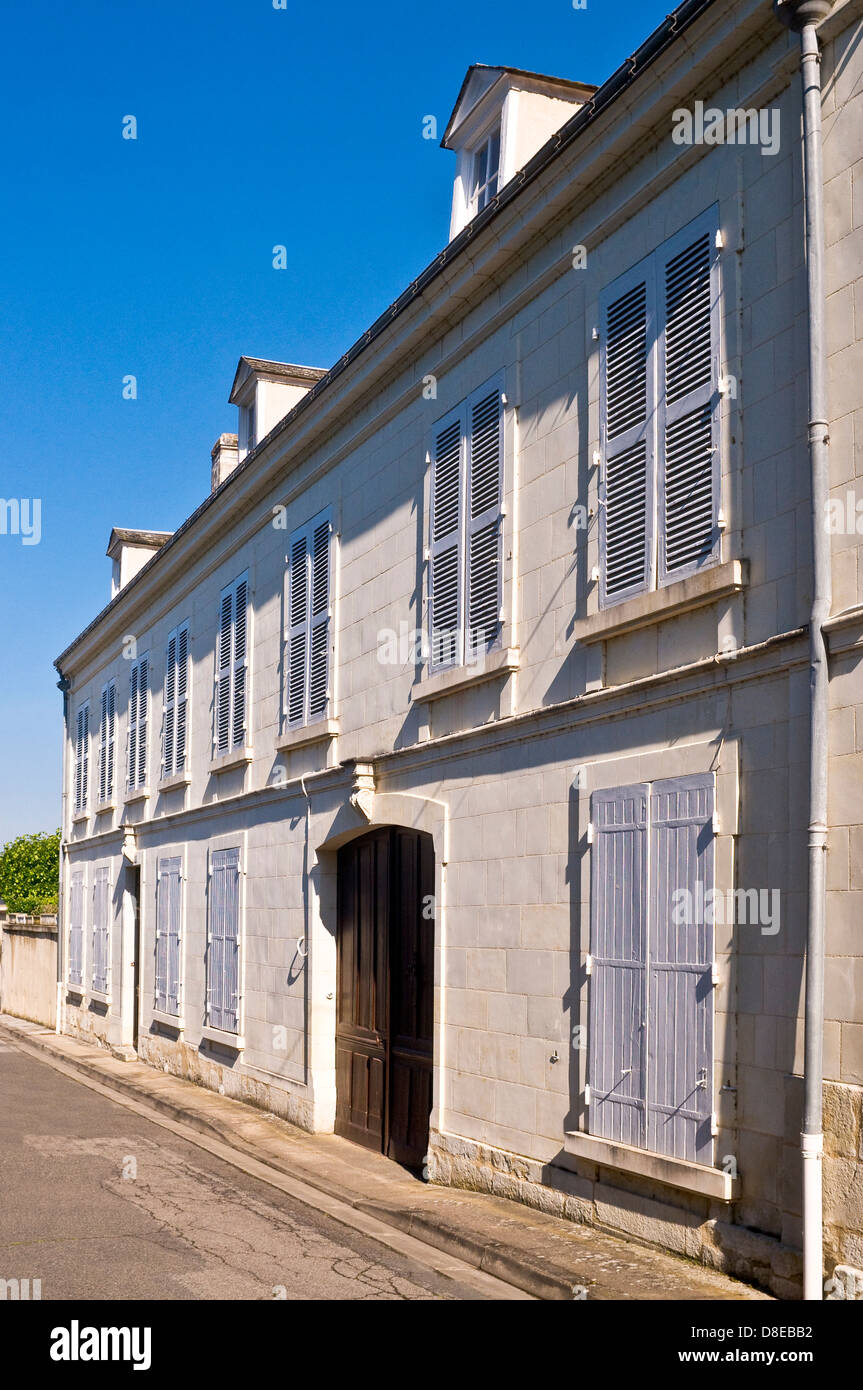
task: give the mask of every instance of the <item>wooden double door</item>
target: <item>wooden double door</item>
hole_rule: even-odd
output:
[[[393,827],[374,831],[344,846],[338,853],[338,1000],[336,1046],[337,1080],[336,1132],[411,1167],[422,1167],[427,1153],[432,1096],[433,1048],[434,846],[428,834]]]

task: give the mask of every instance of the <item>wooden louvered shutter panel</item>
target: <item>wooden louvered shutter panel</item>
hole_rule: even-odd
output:
[[[715,559],[718,544],[719,470],[718,435],[718,251],[715,245],[715,225],[710,223],[696,237],[675,238],[662,253],[659,269],[662,315],[660,362],[662,405],[659,414],[660,448],[659,511],[661,520],[659,553],[660,579],[690,572]]]
[[[172,633],[168,640],[166,656],[165,691],[165,699],[163,729],[163,777],[170,777],[175,770],[174,759],[176,721],[177,657],[177,640],[176,633]]]
[[[180,964],[181,871],[181,862],[179,858],[174,858],[168,861],[168,896],[166,956],[166,1011],[175,1016],[179,1014]]]
[[[72,876],[71,882],[70,901],[69,969],[69,983],[83,985],[84,899],[83,873],[77,870]]]
[[[248,584],[245,578],[236,583],[234,605],[233,668],[232,747],[242,746],[246,740],[248,682],[247,678],[248,662]]]
[[[592,972],[590,983],[588,1076],[591,1089],[589,1116],[590,1133],[639,1147],[645,1146],[646,1048],[645,1044],[647,921],[647,786],[637,785],[593,793],[590,813],[594,828],[591,873],[591,940]]]
[[[652,499],[655,377],[651,335],[654,318],[652,263],[643,271],[634,273],[634,283],[607,303],[603,314],[601,392],[602,469],[600,537],[603,600],[607,602],[647,586],[652,568]]]
[[[230,1032],[237,1030],[238,1006],[239,850],[234,850],[213,851],[211,865],[211,917],[208,968],[208,1021],[214,1027]]]
[[[115,760],[116,701],[116,684],[112,681],[108,688],[107,711],[108,722],[107,737],[107,756],[106,787],[107,799],[111,802],[114,792]]]
[[[432,493],[430,594],[431,600],[431,666],[444,666],[459,663],[463,658],[463,598],[461,533],[462,529],[463,451],[463,423],[460,415],[453,418],[436,432],[434,447]]]
[[[146,656],[139,661],[138,696],[137,743],[137,786],[142,787],[146,786],[147,757],[148,692],[149,684],[149,662]]]
[[[157,904],[154,1005],[157,1010],[167,1013],[167,963],[168,929],[167,925],[169,889],[167,870],[168,860],[159,860],[157,875]]]
[[[131,670],[130,685],[128,729],[128,753],[127,784],[130,790],[135,787],[137,779],[137,730],[138,708],[138,686],[139,674],[138,663],[134,663]]]
[[[653,782],[650,791],[650,892],[648,1116],[648,1147],[657,1153],[712,1165],[713,1055],[713,924],[705,920],[705,903],[714,886],[713,775],[709,774]],[[688,890],[691,913],[674,896],[676,890]]]
[[[99,788],[99,802],[104,803],[107,799],[107,771],[108,749],[108,686],[101,691],[100,704],[99,750],[98,772]]]
[[[187,623],[178,630],[177,641],[176,713],[174,761],[174,773],[180,773],[185,769],[187,730],[187,709],[189,670],[189,628]]]
[[[74,795],[75,811],[80,811],[82,804],[82,774],[83,754],[82,739],[83,717],[83,710],[79,710],[76,717],[75,740],[74,773],[75,782]]]
[[[85,705],[82,714],[82,757],[81,790],[81,808],[86,810],[88,794],[89,772],[89,705]]]
[[[308,536],[305,531],[292,538],[289,561],[289,613],[286,661],[286,711],[289,725],[301,725],[305,719],[309,630],[309,607],[310,597]]]
[[[108,987],[108,955],[110,935],[108,916],[108,886],[107,869],[101,868],[96,871],[93,893],[93,954],[92,987],[96,992],[107,993]]]
[[[468,492],[467,561],[468,607],[465,660],[491,646],[500,633],[501,593],[501,521],[503,416],[499,391],[497,387],[471,402],[468,459]]]
[[[230,746],[231,724],[231,664],[234,590],[232,586],[222,594],[220,602],[219,629],[217,639],[215,733],[215,746],[217,754],[227,753]]]
[[[328,518],[316,524],[312,537],[310,625],[309,692],[308,718],[312,720],[324,716],[328,702],[330,621],[331,526]]]

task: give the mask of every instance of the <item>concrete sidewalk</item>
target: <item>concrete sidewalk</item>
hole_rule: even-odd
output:
[[[543,1300],[570,1300],[586,1296],[590,1300],[769,1300],[769,1296],[737,1281],[670,1254],[627,1241],[596,1228],[563,1221],[504,1198],[424,1183],[390,1160],[333,1135],[311,1135],[245,1103],[226,1098],[138,1062],[120,1061],[107,1051],[7,1015],[0,1015],[0,1034],[49,1061],[57,1062],[263,1164]]]

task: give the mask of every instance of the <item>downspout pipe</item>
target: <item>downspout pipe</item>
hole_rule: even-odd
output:
[[[61,759],[61,832],[59,852],[58,896],[57,967],[55,1033],[60,1034],[64,1029],[64,981],[66,972],[65,949],[65,930],[66,926],[65,909],[66,847],[64,838],[67,821],[67,775],[66,761],[69,742],[69,694],[72,684],[71,679],[59,672],[60,678],[56,683],[63,696],[63,747]]]
[[[778,18],[800,36],[803,115],[804,194],[806,233],[809,399],[808,447],[810,460],[813,579],[809,633],[810,649],[808,897],[805,1004],[804,1113],[801,1140],[803,1207],[804,1300],[819,1301],[823,1298],[823,1224],[822,1201],[824,978],[826,887],[829,672],[824,624],[830,614],[832,598],[831,549],[826,523],[829,483],[824,314],[824,230],[820,50],[815,26],[831,12],[834,0],[774,0]]]

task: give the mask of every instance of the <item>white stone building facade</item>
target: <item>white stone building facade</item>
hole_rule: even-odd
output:
[[[504,69],[472,69],[446,136],[459,158],[449,247],[329,373],[243,357],[231,393],[241,421],[214,449],[212,493],[175,534],[114,532],[115,597],[57,661],[65,698],[62,1026],[320,1131],[337,1130],[426,1169],[432,1179],[489,1189],[674,1249],[795,1297],[799,1289],[802,988],[806,914],[807,726],[811,508],[806,441],[806,312],[797,46],[762,0],[688,4],[600,91]],[[825,1006],[825,1266],[863,1266],[863,944],[863,541],[854,524],[832,534],[829,894]],[[827,305],[832,497],[853,514],[863,483],[863,3],[843,0],[823,25]],[[778,112],[782,140],[770,154],[755,143],[676,144],[673,112],[697,103]],[[689,891],[696,906],[677,920],[670,910]]]

